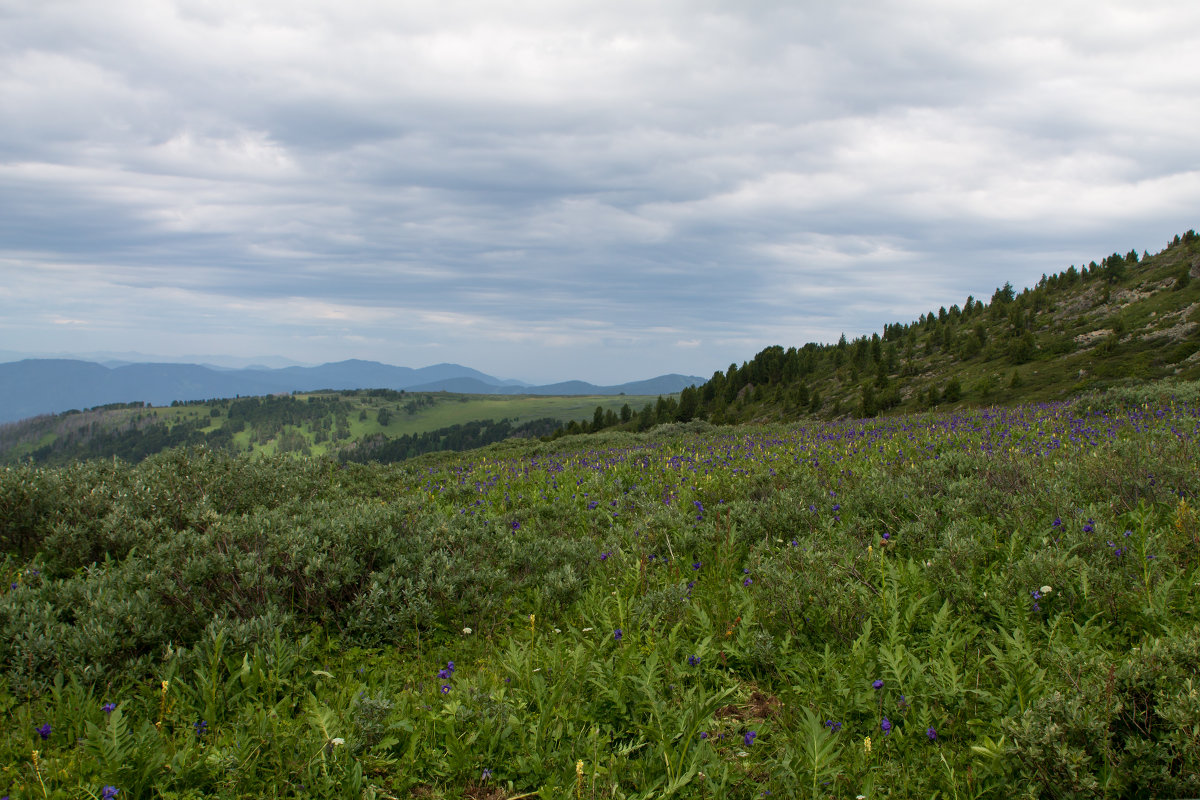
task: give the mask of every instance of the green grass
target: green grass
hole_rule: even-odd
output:
[[[351,428],[354,438],[380,433],[392,436],[427,432],[481,419],[508,419],[521,422],[550,417],[566,422],[572,420],[590,420],[597,406],[617,413],[625,403],[637,412],[647,403],[653,403],[657,397],[634,396],[461,395],[433,393],[434,404],[409,414],[404,411],[402,402],[363,402],[357,407],[368,411],[368,420],[362,423],[356,418],[357,410],[351,414]],[[385,406],[394,413],[389,426],[381,427],[375,420],[378,409]],[[303,399],[309,395],[297,395]]]
[[[230,443],[237,451],[269,456],[279,452],[279,434],[286,432],[301,435],[310,455],[334,454],[349,443],[373,436],[397,437],[408,434],[422,434],[474,421],[508,419],[515,424],[543,419],[590,421],[597,406],[617,413],[625,403],[635,412],[658,398],[639,396],[460,395],[444,393],[425,393],[378,397],[365,392],[319,392],[292,395],[300,415],[310,412],[309,401],[336,403],[337,413],[345,417],[350,433],[349,439],[317,441],[315,420],[303,416],[298,423],[268,429],[264,438],[257,435],[261,420],[232,435]],[[228,422],[230,400],[218,400],[165,407],[86,411],[17,423],[0,431],[0,453],[5,461],[17,464],[43,452],[42,459],[59,462],[80,454],[67,444],[63,453],[49,451],[58,442],[68,443],[73,432],[94,424],[99,430],[113,432],[134,425],[146,426],[157,422],[170,431],[183,430],[182,426],[197,425],[200,434],[217,434]],[[128,441],[95,455],[128,457]],[[385,408],[392,414],[388,425],[378,424],[379,411]],[[358,419],[363,411],[367,419]]]

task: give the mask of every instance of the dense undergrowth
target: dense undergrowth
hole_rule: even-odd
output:
[[[0,531],[6,591],[0,599],[0,701],[7,723],[0,739],[0,792],[14,797],[347,797],[1014,797],[1168,797],[1200,794],[1200,526],[1196,513],[1200,426],[1195,383],[1040,406],[797,426],[718,428],[699,423],[544,442],[511,442],[468,454],[438,454],[391,467],[174,450],[136,465],[94,461],[60,468],[12,467],[0,472]]]

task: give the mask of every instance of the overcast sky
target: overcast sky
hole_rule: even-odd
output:
[[[446,361],[535,382],[574,378],[609,384],[673,371],[707,376],[770,346],[851,338],[1012,281],[1019,288],[1070,265],[1133,249],[1157,252],[1176,234],[1200,226],[1200,4],[1193,0],[756,2],[319,0],[0,0],[0,350],[36,353],[135,351],[151,354],[279,355],[309,364],[357,357],[416,367]]]

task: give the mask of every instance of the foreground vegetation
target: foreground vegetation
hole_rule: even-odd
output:
[[[1194,508],[1200,483],[1200,385],[1189,383],[1113,393],[1061,404],[833,423],[729,429],[699,424],[542,441],[509,442],[469,454],[438,454],[391,466],[176,450],[131,466],[109,461],[0,471],[0,532],[6,591],[0,599],[0,792],[13,797],[545,797],[1168,797],[1200,794],[1200,528]]]

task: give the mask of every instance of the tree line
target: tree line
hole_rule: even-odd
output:
[[[560,422],[552,418],[544,418],[517,424],[508,419],[470,421],[427,432],[390,437],[381,434],[369,437],[340,450],[339,460],[361,463],[393,463],[409,459],[426,453],[444,451],[464,451],[503,441],[509,438],[538,438],[551,435],[560,428]]]
[[[555,435],[589,433],[612,428],[643,430],[657,424],[701,419],[716,424],[746,422],[761,416],[792,418],[807,415],[872,417],[902,405],[915,411],[960,402],[969,393],[982,402],[998,397],[1001,389],[1017,390],[1027,383],[1020,368],[1036,359],[1067,355],[1079,346],[1069,334],[1052,331],[1038,333],[1053,306],[1083,285],[1099,287],[1099,303],[1108,304],[1113,289],[1132,275],[1131,270],[1151,256],[1132,250],[1041,278],[1034,287],[1017,292],[1010,282],[996,288],[988,302],[968,296],[963,303],[928,311],[909,323],[886,323],[881,331],[849,340],[843,334],[835,344],[808,343],[800,347],[770,346],[746,361],[715,372],[704,385],[685,388],[677,398],[660,398],[634,415],[625,407],[620,415],[597,407],[593,420],[566,424]],[[989,369],[1004,371],[1003,382],[988,374],[968,388],[955,373],[955,365],[989,361]],[[1118,314],[1111,322],[1114,335],[1100,347],[1100,355],[1111,355],[1119,346],[1125,323]],[[1196,250],[1200,237],[1191,230],[1170,242],[1164,252],[1180,247]],[[1188,262],[1176,271],[1172,286],[1178,292],[1191,284]],[[1193,343],[1184,343],[1167,358],[1177,360],[1196,351]],[[856,403],[847,403],[826,393],[844,394],[848,388],[856,390]]]

